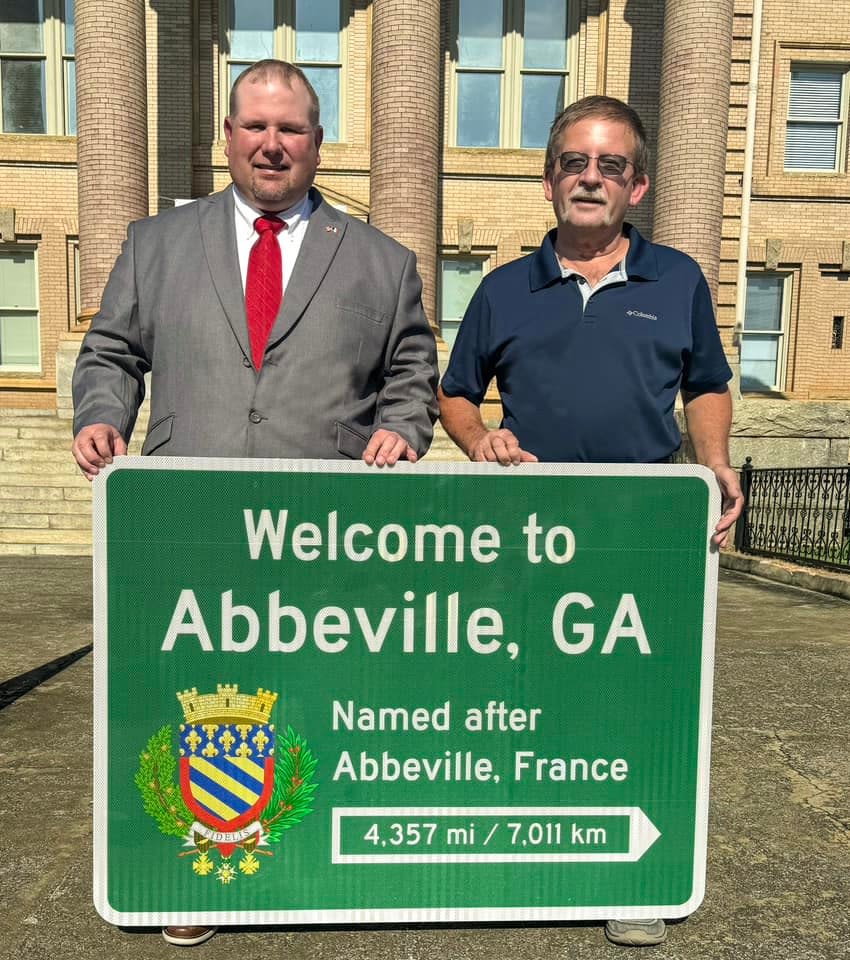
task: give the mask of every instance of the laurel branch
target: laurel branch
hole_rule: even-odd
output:
[[[299,822],[313,810],[310,805],[317,785],[312,782],[317,763],[305,740],[288,726],[282,743],[278,743],[276,757],[275,780],[271,798],[260,821],[269,842],[279,842],[283,832]]]
[[[175,782],[177,762],[172,750],[172,731],[170,725],[166,725],[150,738],[145,749],[140,756],[139,768],[134,779],[142,797],[145,811],[155,819],[161,832],[168,835],[183,837],[194,819],[188,809]]]

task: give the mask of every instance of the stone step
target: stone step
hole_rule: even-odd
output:
[[[6,529],[0,528],[0,544],[45,544],[60,545],[64,544],[91,545],[91,532],[88,527],[84,529],[24,529],[20,528]]]
[[[51,544],[0,543],[0,556],[92,556],[91,544],[71,544],[67,543]]]
[[[75,511],[32,513],[12,513],[0,508],[0,529],[7,530],[67,529],[91,529],[91,509],[80,510],[79,508]]]
[[[62,488],[45,488],[51,491],[58,492],[57,496],[38,498],[32,497],[32,488],[26,488],[28,499],[14,499],[10,496],[0,496],[0,515],[7,516],[22,516],[39,515],[78,514],[90,510],[88,502],[89,498],[67,499],[62,496]],[[0,488],[4,493],[21,492],[21,488]]]
[[[55,464],[58,468],[67,467],[74,470],[78,470],[70,451],[70,444],[67,445],[67,449],[63,449],[57,444],[46,443],[35,447],[25,447],[17,444],[5,442],[0,447],[2,451],[2,461],[12,463],[36,463]]]
[[[72,429],[71,421],[48,411],[4,410],[0,412],[0,555],[89,555],[91,551],[91,487],[77,468],[71,455]]]
[[[10,438],[24,438],[39,439],[46,438],[66,441],[69,448],[70,447],[72,436],[70,425],[67,421],[52,423],[43,423],[34,418],[24,421],[11,421],[6,418],[0,418],[0,441]]]
[[[20,488],[25,487],[50,488],[58,488],[65,491],[63,495],[69,500],[87,499],[91,497],[91,488],[85,477],[79,472],[55,476],[47,470],[33,470],[23,465],[14,464],[21,467],[16,470],[5,468],[0,460],[0,490],[8,491],[0,494],[0,498],[9,496],[8,490],[13,490],[13,497],[22,497],[26,495]],[[32,496],[40,496],[37,492]]]
[[[35,435],[30,435],[34,432],[28,428],[22,428],[15,437],[0,435],[0,451],[9,449],[38,451],[39,450],[50,449],[56,452],[61,451],[66,452],[69,457],[71,456],[71,439],[69,435],[55,436],[46,432],[35,431]]]

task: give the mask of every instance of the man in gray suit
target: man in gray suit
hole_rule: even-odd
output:
[[[73,456],[88,479],[126,450],[145,391],[144,374],[151,372],[151,417],[142,453],[177,456],[354,458],[380,466],[418,459],[428,448],[436,415],[436,355],[434,338],[424,316],[414,254],[375,229],[330,207],[312,185],[323,139],[316,93],[297,66],[266,59],[246,70],[234,84],[225,128],[227,157],[233,184],[224,191],[130,225],[126,240],[105,289],[100,310],[82,344],[73,382],[75,408]],[[270,315],[268,339],[257,348],[246,317],[246,280],[260,216],[274,214],[282,265],[282,305]]]

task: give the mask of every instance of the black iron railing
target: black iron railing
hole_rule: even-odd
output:
[[[843,571],[850,571],[850,467],[775,468],[757,469],[752,467],[751,457],[747,457],[741,473],[745,504],[736,528],[736,548],[741,552],[778,558]]]

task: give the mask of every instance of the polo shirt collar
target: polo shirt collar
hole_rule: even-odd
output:
[[[629,239],[629,249],[626,259],[626,272],[630,280],[635,279],[658,280],[657,259],[651,243],[645,240],[636,228],[628,223],[624,223],[623,232]],[[555,243],[557,232],[556,228],[547,233],[541,245],[532,257],[530,269],[530,285],[532,292],[545,287],[562,277],[555,249]]]
[[[628,223],[624,223],[624,233],[629,239],[629,248],[626,259],[626,269],[629,279],[657,280],[659,275],[656,253],[653,248],[653,244],[646,240],[634,226]]]

